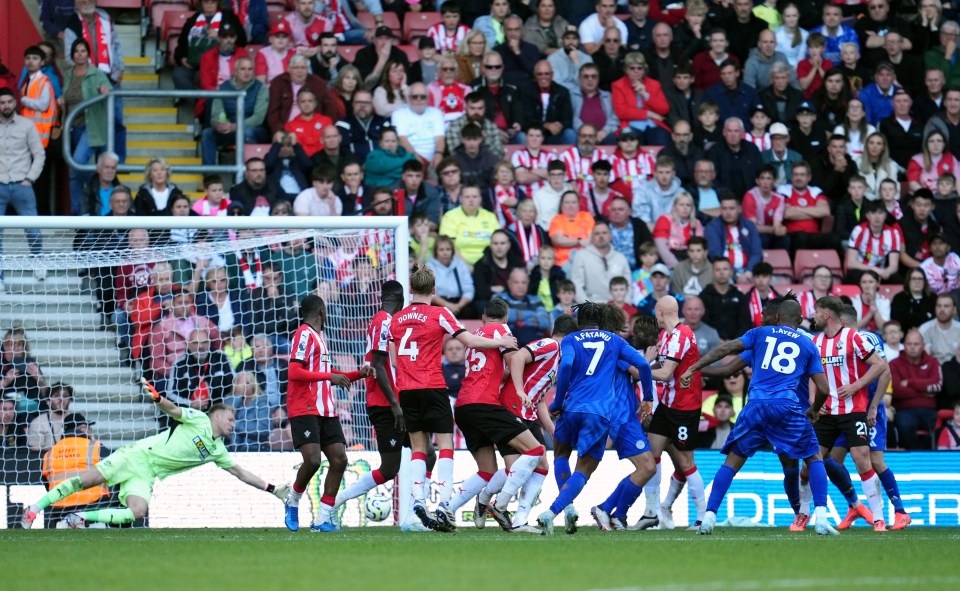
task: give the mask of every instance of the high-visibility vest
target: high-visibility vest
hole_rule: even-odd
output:
[[[44,148],[48,146],[52,129],[57,121],[58,115],[58,108],[52,85],[48,77],[42,73],[38,73],[29,84],[23,96],[27,98],[38,99],[42,96],[45,86],[49,92],[50,102],[47,109],[42,113],[26,107],[22,109],[21,115],[26,118],[32,119],[39,134]]]
[[[47,480],[50,490],[62,481],[81,475],[100,461],[100,441],[95,442],[86,437],[80,436],[67,436],[60,440],[48,451],[44,455],[42,467],[42,473]],[[54,507],[70,507],[91,504],[110,494],[108,489],[101,485],[77,492],[53,504]]]

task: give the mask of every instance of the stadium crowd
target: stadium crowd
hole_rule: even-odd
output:
[[[829,3],[799,0],[794,2],[610,0],[381,1],[293,0],[281,18],[271,17],[263,0],[198,0],[171,57],[175,88],[244,90],[244,113],[233,100],[196,101],[197,154],[209,165],[232,143],[240,116],[247,144],[269,144],[264,157],[249,158],[241,179],[204,176],[202,197],[193,200],[172,182],[172,166],[162,158],[149,159],[140,188],[123,186],[116,167],[127,159],[121,101],[117,101],[116,152],[105,152],[107,113],[92,107],[72,124],[73,158],[98,164],[95,174],[70,173],[71,213],[98,216],[406,215],[411,226],[411,264],[431,266],[438,280],[434,302],[464,319],[478,319],[486,302],[498,297],[509,303],[509,326],[521,344],[549,334],[554,319],[585,300],[615,303],[633,320],[667,294],[676,297],[703,353],[759,324],[763,302],[793,288],[811,319],[816,298],[835,292],[851,299],[860,327],[882,336],[892,371],[891,443],[905,448],[960,447],[957,421],[938,421],[938,411],[953,411],[960,400],[960,267],[960,162],[960,72],[956,13],[938,0]],[[105,328],[116,332],[120,352],[173,401],[200,409],[227,400],[239,409],[232,450],[292,450],[283,410],[289,342],[301,297],[318,292],[331,308],[328,338],[337,354],[360,360],[366,323],[377,310],[376,296],[393,263],[385,233],[354,240],[295,241],[213,257],[89,270]],[[82,101],[122,85],[123,59],[111,16],[90,0],[43,0],[41,18],[51,40],[25,51],[23,71],[0,90],[0,209],[33,216],[50,177],[60,117]],[[50,449],[69,418],[69,386],[48,384],[21,328],[10,328],[2,340],[2,445]],[[720,393],[705,400],[703,447],[719,448],[746,396],[748,375],[737,374],[710,388]],[[145,248],[225,239],[208,231],[133,231],[78,234],[76,248]],[[404,46],[383,15],[436,11],[436,25]],[[370,433],[350,432],[351,414],[363,415],[362,395],[342,402],[341,419],[355,450],[372,446]],[[444,351],[452,397],[462,376],[463,346],[451,341]],[[835,255],[834,263],[805,265],[811,250]],[[763,253],[783,255],[786,265],[766,263]],[[42,248],[39,236],[29,236],[34,253]]]

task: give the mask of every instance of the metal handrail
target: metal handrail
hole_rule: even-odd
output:
[[[73,158],[71,146],[72,124],[74,119],[89,106],[105,101],[107,102],[107,138],[106,151],[115,152],[115,100],[119,97],[146,98],[222,98],[235,97],[237,101],[237,114],[244,113],[246,91],[239,90],[137,90],[115,89],[104,95],[98,95],[79,103],[69,112],[63,124],[63,153],[65,161],[73,169],[88,172],[96,171],[96,163],[79,163]],[[177,165],[176,171],[182,173],[227,173],[236,174],[244,169],[243,157],[244,119],[238,116],[235,129],[236,159],[233,165]],[[123,173],[143,171],[143,167],[138,165],[120,164],[117,171]]]

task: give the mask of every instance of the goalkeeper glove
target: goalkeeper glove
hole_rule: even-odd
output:
[[[290,492],[290,486],[286,484],[277,487],[273,487],[273,485],[268,485],[268,491],[279,499],[283,502],[285,502]]]
[[[154,403],[159,403],[162,398],[158,391],[154,388],[152,384],[144,378],[141,378],[141,383],[143,392],[145,396],[149,396]]]

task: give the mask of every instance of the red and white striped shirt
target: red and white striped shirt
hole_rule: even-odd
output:
[[[953,252],[947,254],[943,265],[937,264],[932,257],[923,261],[920,266],[926,277],[932,291],[939,295],[960,288],[960,256]]]
[[[612,157],[612,177],[621,181],[630,187],[632,191],[638,190],[648,181],[652,179],[655,166],[655,158],[648,152],[641,150],[632,158],[623,156],[619,151]]]
[[[331,382],[327,380],[306,382],[289,380],[287,387],[287,412],[289,417],[312,415],[327,417],[337,417],[337,411]],[[296,331],[291,340],[291,356],[290,361],[302,363],[307,371],[331,373],[331,356],[322,334],[306,324],[302,324]]]
[[[499,394],[504,375],[504,367],[503,354],[507,350],[502,348],[482,349],[467,348],[465,354],[465,376],[455,404],[457,407],[470,404],[500,405]],[[498,339],[504,336],[512,334],[506,324],[499,323],[490,323],[476,330],[473,334],[490,339]]]
[[[514,152],[511,157],[511,162],[515,169],[524,168],[528,170],[537,169],[546,169],[549,162],[556,160],[557,158],[555,154],[551,152],[541,150],[537,156],[533,156],[527,149],[522,149]],[[542,180],[526,185],[521,185],[521,187],[528,198],[532,198],[534,192],[547,184],[547,180]]]
[[[779,297],[779,294],[771,287],[768,292],[768,294],[765,298],[761,298],[759,291],[755,288],[751,289],[747,294],[750,316],[753,322],[753,327],[760,327],[762,324],[762,313],[763,307],[766,301]]]
[[[728,259],[737,273],[743,272],[746,268],[748,263],[748,258],[743,248],[740,224],[726,225],[725,238],[725,244],[724,248],[727,254]]]
[[[525,393],[532,403],[532,408],[526,408],[521,404],[512,379],[508,379],[500,393],[500,403],[514,414],[526,420],[537,420],[538,416],[536,407],[554,382],[559,361],[559,343],[551,338],[542,338],[524,346],[532,355],[533,361],[526,364],[523,373],[522,382]]]
[[[367,329],[366,351],[364,361],[366,365],[372,365],[374,351],[389,355],[390,325],[392,318],[385,310],[379,310],[372,319]],[[368,376],[366,380],[366,402],[368,407],[389,407],[390,404],[380,387],[375,376]],[[395,391],[395,370],[392,363],[388,361],[386,365],[388,370],[387,375],[391,388]]]
[[[743,213],[744,217],[753,221],[758,225],[768,226],[773,225],[775,221],[783,222],[785,203],[783,196],[774,191],[771,195],[769,199],[765,199],[762,195],[758,187],[755,187],[744,194],[742,204]]]
[[[755,145],[759,151],[769,150],[772,148],[770,132],[766,132],[760,137],[755,136],[750,132],[745,132],[743,139]]]
[[[442,22],[434,25],[428,29],[427,36],[433,40],[437,51],[449,55],[455,55],[459,46],[471,29],[461,23],[452,35],[448,33],[445,26]]]
[[[582,196],[590,189],[594,188],[594,181],[591,170],[592,164],[604,158],[603,152],[595,149],[590,157],[586,157],[582,156],[577,146],[573,145],[561,154],[560,159],[566,164],[566,181],[575,181],[578,193]]]
[[[873,345],[862,337],[856,330],[844,327],[833,337],[827,337],[825,333],[820,333],[814,336],[814,342],[820,353],[829,387],[830,394],[824,407],[829,415],[849,414],[855,412],[865,412],[867,408],[867,387],[863,388],[847,399],[840,399],[837,393],[840,387],[854,383],[864,375],[868,368],[865,361],[874,351]]]
[[[684,374],[686,370],[699,360],[700,355],[695,336],[692,330],[687,325],[679,324],[670,332],[661,331],[658,349],[658,360],[662,367],[667,359],[678,363],[673,375],[666,382],[657,382],[658,398],[660,403],[676,410],[695,410],[700,408],[702,404],[702,378],[700,372],[696,372],[688,388],[681,388],[678,377]]]
[[[857,253],[857,262],[875,267],[885,267],[887,263],[887,258],[890,253],[901,251],[904,242],[902,232],[898,226],[884,225],[879,235],[874,235],[869,226],[869,222],[863,222],[854,228],[849,238],[848,247]]]
[[[815,311],[815,305],[818,298],[812,290],[799,294],[798,300],[802,310],[802,314],[803,318],[813,318]]]
[[[385,265],[388,270],[394,261],[395,254],[394,241],[394,236],[392,230],[378,229],[362,230],[358,247],[358,254],[369,258],[373,267],[378,269]],[[392,271],[388,279],[395,276]]]

